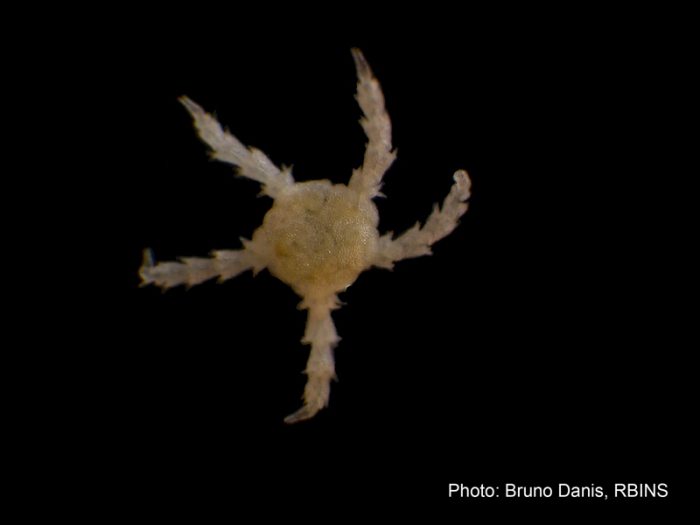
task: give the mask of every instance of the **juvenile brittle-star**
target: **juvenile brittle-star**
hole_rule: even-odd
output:
[[[358,75],[357,100],[364,114],[360,122],[368,139],[362,167],[353,171],[348,186],[321,180],[295,183],[289,168],[279,169],[259,150],[245,146],[221,127],[217,120],[184,95],[180,101],[193,118],[201,140],[211,148],[212,159],[238,166],[238,174],[262,183],[262,192],[275,201],[251,240],[242,239],[243,249],[214,251],[209,258],[181,257],[179,262],[163,262],[156,264],[150,249],[145,249],[143,263],[139,271],[143,285],[152,283],[165,289],[182,284],[192,286],[216,277],[222,282],[250,269],[255,273],[265,269],[292,288],[303,299],[298,308],[310,310],[303,342],[312,346],[305,372],[308,378],[303,397],[304,405],[284,420],[289,424],[311,418],[328,404],[331,380],[335,378],[333,349],[339,341],[330,312],[339,307],[337,295],[353,283],[362,272],[374,266],[391,269],[396,261],[431,254],[430,246],[452,232],[467,209],[466,201],[470,195],[470,180],[465,170],[454,173],[454,183],[441,208],[436,206],[424,225],[417,224],[395,239],[392,231],[380,236],[377,228],[380,217],[372,198],[380,196],[381,179],[397,156],[392,150],[391,125],[380,86],[359,49],[351,49]]]

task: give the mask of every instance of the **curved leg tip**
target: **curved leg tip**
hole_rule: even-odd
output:
[[[142,265],[139,269],[139,277],[143,280],[138,286],[143,287],[153,282],[153,280],[150,275],[150,271],[155,265],[155,260],[151,248],[147,248],[143,250],[143,254]]]
[[[313,407],[310,405],[305,405],[295,412],[284,418],[284,422],[288,424],[293,424],[302,421],[310,419],[316,415],[320,408]]]
[[[459,200],[463,202],[463,201],[467,200],[470,196],[471,181],[468,174],[465,170],[459,170],[454,173],[453,178],[456,184],[459,196]]]
[[[359,78],[371,76],[371,70],[364,56],[361,51],[357,48],[351,48],[351,52],[355,63],[357,73]]]

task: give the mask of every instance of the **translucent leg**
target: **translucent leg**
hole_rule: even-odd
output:
[[[311,350],[305,373],[308,377],[303,396],[304,404],[299,410],[286,417],[284,421],[289,424],[312,418],[317,412],[328,405],[331,380],[336,379],[333,349],[340,339],[337,334],[330,314],[331,309],[328,305],[320,306],[310,306],[305,335],[301,342],[311,344]]]
[[[264,268],[266,264],[257,252],[249,248],[250,241],[245,241],[249,245],[243,250],[228,250],[212,252],[212,257],[207,258],[191,257],[182,257],[178,259],[182,262],[162,262],[156,264],[151,249],[145,249],[143,253],[143,263],[139,270],[139,275],[142,280],[141,287],[152,283],[166,290],[172,287],[185,284],[188,288],[206,281],[215,277],[219,277],[219,283],[231,278],[251,268],[256,272]]]

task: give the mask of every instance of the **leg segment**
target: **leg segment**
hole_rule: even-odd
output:
[[[300,409],[285,418],[285,422],[290,424],[312,418],[318,411],[328,405],[331,379],[336,379],[333,353],[333,349],[340,340],[337,334],[330,313],[332,309],[336,308],[336,300],[333,296],[333,303],[309,306],[309,310],[306,331],[302,343],[311,344],[311,350],[305,373],[308,377],[303,396],[304,404]],[[305,301],[299,306],[304,307]]]
[[[358,79],[356,98],[364,114],[360,121],[364,131],[369,140],[367,144],[362,168],[354,172],[349,183],[349,187],[363,194],[367,194],[370,198],[380,195],[379,190],[383,175],[396,158],[396,153],[392,149],[391,122],[385,107],[384,97],[380,86],[363,55],[359,49],[353,48],[352,53],[356,67]]]
[[[185,95],[178,99],[192,117],[199,136],[212,150],[212,158],[224,162],[238,166],[240,175],[260,182],[264,188],[262,193],[274,198],[294,184],[290,169],[281,170],[275,166],[265,154],[254,148],[248,148],[227,131],[224,131],[218,121]]]
[[[431,254],[430,246],[451,233],[459,223],[458,220],[467,210],[468,205],[464,202],[469,198],[471,182],[466,171],[460,170],[453,175],[455,182],[443,203],[441,210],[436,203],[433,211],[421,229],[420,222],[397,238],[392,240],[393,231],[380,237],[380,244],[377,257],[373,263],[376,266],[392,269],[393,263],[408,258],[413,258]]]
[[[141,287],[153,283],[164,290],[184,283],[188,288],[219,276],[219,283],[234,277],[246,270],[251,269],[256,273],[265,267],[266,263],[259,254],[250,249],[248,241],[248,246],[242,250],[227,250],[211,252],[212,257],[208,258],[190,257],[179,257],[180,262],[163,262],[156,264],[151,249],[145,249],[143,253],[143,263],[139,270],[139,275],[142,280]]]

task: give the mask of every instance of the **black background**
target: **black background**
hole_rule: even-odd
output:
[[[659,45],[678,46],[658,33],[668,28],[647,13],[560,13],[508,12],[465,16],[445,11],[425,19],[404,13],[376,16],[358,6],[345,12],[296,12],[273,24],[267,13],[217,12],[203,6],[185,13],[139,17],[115,31],[93,86],[105,96],[95,115],[109,129],[101,168],[107,179],[97,206],[107,219],[90,241],[109,254],[110,272],[93,289],[100,302],[98,352],[76,356],[98,394],[85,401],[92,430],[85,442],[98,443],[95,467],[131,479],[122,492],[127,501],[202,493],[213,499],[293,496],[306,501],[336,496],[348,502],[376,497],[391,501],[447,502],[447,483],[506,485],[600,484],[612,495],[612,483],[672,483],[671,497],[681,489],[670,480],[684,424],[673,411],[684,393],[672,382],[683,347],[672,335],[684,320],[671,310],[672,276],[662,264],[669,240],[659,207],[674,200],[675,181],[659,179],[671,163],[673,146],[664,131],[672,103],[666,80],[673,68]],[[401,232],[425,218],[449,190],[455,170],[467,169],[473,182],[470,208],[458,229],[434,246],[434,256],[400,262],[392,272],[373,268],[339,297],[347,305],[332,315],[342,340],[335,352],[338,381],[332,385],[330,406],[311,420],[287,427],[281,420],[300,406],[308,348],[300,343],[307,313],[295,309],[300,298],[266,272],[162,293],[156,287],[138,288],[142,248],[151,247],[158,261],[240,247],[238,236],[250,238],[271,204],[255,182],[234,177],[230,166],[210,161],[177,97],[185,94],[213,113],[244,143],[262,149],[276,165],[293,164],[297,181],[327,178],[343,184],[362,161],[365,138],[359,125],[351,47],[361,48],[383,88],[399,156],[384,178],[380,231]]]

